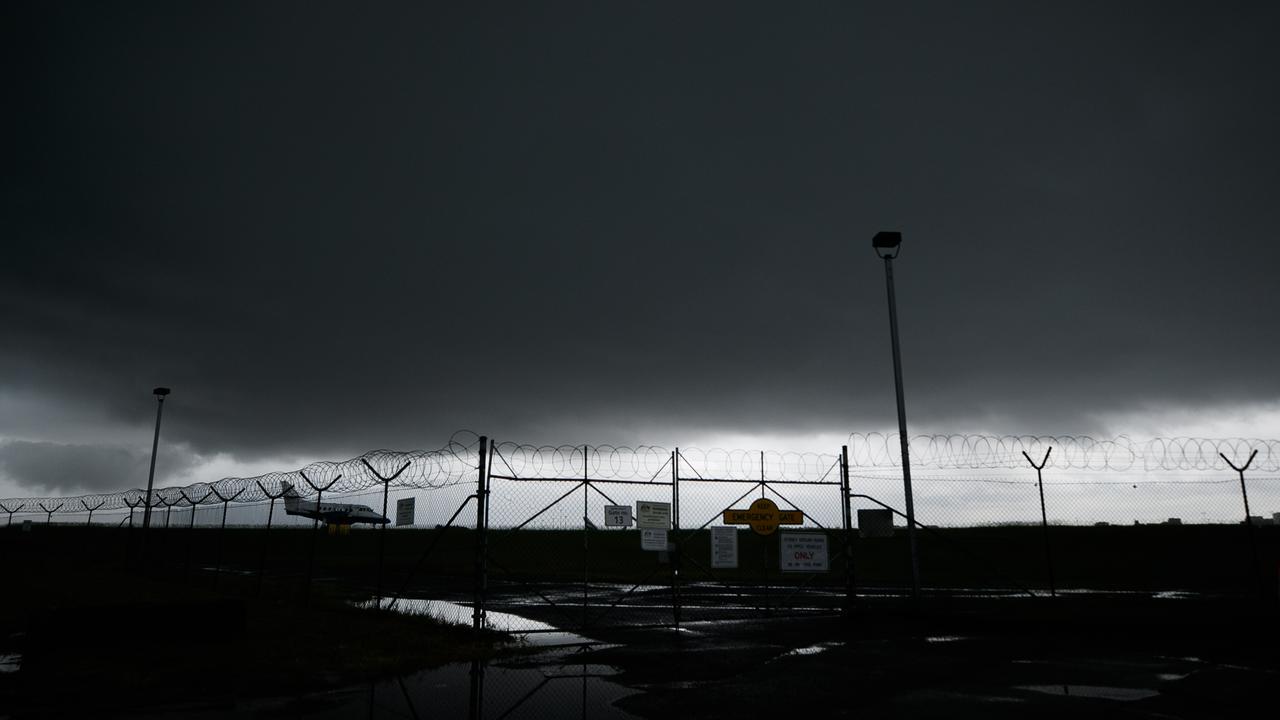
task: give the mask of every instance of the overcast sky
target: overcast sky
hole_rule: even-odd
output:
[[[896,274],[907,407],[913,432],[1280,435],[1276,270],[1280,268],[1279,5],[1211,2],[468,3],[174,2],[5,3],[3,260],[0,264],[0,495],[144,486],[158,384],[173,387],[163,420],[160,482],[185,482],[385,448],[440,448],[457,429],[536,443],[817,445],[896,425],[884,271],[869,242],[879,229],[904,233]]]

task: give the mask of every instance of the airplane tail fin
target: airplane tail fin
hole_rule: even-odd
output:
[[[292,484],[286,481],[282,481],[283,494],[282,496],[284,500],[286,512],[291,513],[297,511],[300,499],[299,495]]]

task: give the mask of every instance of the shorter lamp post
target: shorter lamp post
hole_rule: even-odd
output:
[[[146,538],[150,523],[151,515],[155,465],[164,399],[171,391],[168,387],[157,387],[152,390],[157,399],[157,411],[147,488],[144,498],[144,506],[143,529],[141,544],[140,555],[145,563],[146,551]]]

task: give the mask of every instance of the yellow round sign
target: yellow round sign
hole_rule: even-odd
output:
[[[723,514],[723,521],[725,525],[736,524],[748,524],[754,533],[761,535],[769,535],[774,533],[780,524],[791,524],[798,525],[803,524],[803,512],[798,510],[779,510],[775,502],[767,498],[759,498],[754,500],[749,508],[744,510],[725,510]]]

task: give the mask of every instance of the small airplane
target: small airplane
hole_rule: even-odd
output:
[[[365,505],[342,503],[318,503],[311,501],[304,501],[291,484],[287,482],[283,482],[285,509],[287,515],[296,515],[320,520],[330,525],[350,525],[356,523],[387,524],[391,521]]]

